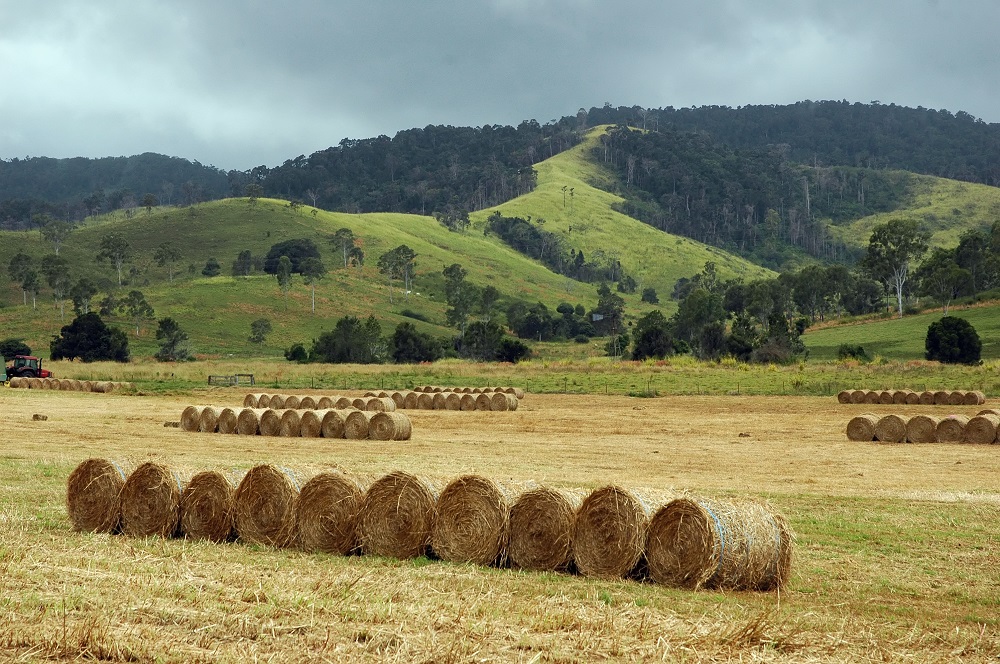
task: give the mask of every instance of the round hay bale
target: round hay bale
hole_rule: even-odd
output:
[[[205,433],[215,433],[218,429],[218,421],[222,408],[217,406],[205,406],[202,410],[199,419],[198,431]]]
[[[285,406],[285,402],[287,398],[287,395],[279,394],[273,394],[267,404],[260,404],[260,407],[264,407],[275,410],[283,409]]]
[[[478,387],[474,387],[472,390],[472,394],[476,394],[477,395],[482,393],[482,388]]]
[[[488,478],[478,475],[464,475],[448,483],[439,496],[432,534],[432,548],[441,559],[451,562],[469,562],[482,565],[503,564],[506,554],[506,546],[509,534],[509,513],[513,495],[507,488]]]
[[[456,388],[456,392],[463,394],[470,394],[473,392],[473,388],[469,387],[464,387],[460,388]]]
[[[390,394],[390,397],[394,402],[397,409],[403,409],[405,406],[405,400],[406,392],[400,391],[395,391]]]
[[[847,390],[841,390],[837,395],[838,403],[843,404],[849,404],[850,402],[851,392]]]
[[[508,559],[515,566],[523,569],[541,571],[565,571],[572,562],[572,535],[577,511],[583,499],[583,492],[562,490],[545,487],[536,487],[521,493],[511,506],[509,516],[510,529],[507,550]]]
[[[936,431],[940,420],[936,417],[923,414],[911,417],[907,422],[906,429],[906,437],[909,442],[914,443],[931,443],[936,442]]]
[[[417,408],[424,410],[433,410],[434,406],[434,400],[433,393],[425,393],[418,394],[417,403]]]
[[[443,392],[441,393],[437,393],[433,395],[432,404],[432,408],[435,410],[447,410],[447,402],[448,396],[454,393],[448,392]]]
[[[996,442],[997,438],[998,427],[1000,427],[1000,416],[988,414],[986,415],[978,415],[971,418],[965,427],[964,435],[966,442],[978,444],[990,444]]]
[[[906,402],[907,396],[910,392],[907,390],[896,390],[892,392],[892,403],[896,405],[904,405]]]
[[[270,408],[264,410],[260,415],[259,422],[259,431],[260,435],[274,437],[279,436],[281,431],[281,420],[283,411]]]
[[[910,390],[906,391],[905,404],[910,405],[918,405],[920,402],[920,393]]]
[[[151,536],[170,537],[178,531],[180,520],[180,497],[184,484],[179,475],[171,471],[164,465],[153,462],[147,462],[138,466],[128,477],[122,489],[122,515],[121,528],[123,534],[134,537],[146,537]]]
[[[74,391],[73,381],[70,379],[58,379],[58,389],[61,391]]]
[[[290,395],[285,398],[283,406],[284,409],[299,409],[301,401],[301,397],[294,395]]]
[[[650,575],[658,583],[679,588],[696,589],[703,586],[716,589],[769,591],[786,585],[790,575],[794,537],[785,519],[766,503],[754,500],[720,501],[683,497],[672,501],[657,511],[650,522],[646,546],[646,554]]]
[[[421,393],[415,391],[406,393],[404,400],[404,409],[414,410],[419,408],[419,400]]]
[[[934,405],[948,405],[950,396],[950,392],[942,390],[934,391]]]
[[[221,434],[234,434],[237,432],[239,412],[243,409],[237,408],[223,407],[219,414],[217,424],[217,431]]]
[[[520,400],[524,398],[525,394],[524,390],[520,388],[515,387],[513,388],[507,388],[509,389],[513,389],[513,393],[516,398]]]
[[[89,380],[83,380],[82,383],[82,391],[89,392],[94,392],[94,382]]]
[[[651,510],[645,501],[632,492],[617,486],[610,485],[592,491],[583,501],[577,513],[573,534],[574,561],[581,574],[601,578],[622,578],[634,570],[642,557]]]
[[[429,392],[434,393],[439,393],[443,391],[445,389],[439,386],[433,386],[429,391]]]
[[[280,547],[288,546],[293,542],[295,534],[295,504],[301,485],[299,477],[291,470],[264,464],[253,468],[245,475],[234,493],[234,524],[238,537],[247,543]]]
[[[906,441],[906,436],[907,420],[899,415],[891,414],[880,418],[876,424],[875,429],[875,439],[882,442],[901,443]]]
[[[245,395],[243,402],[243,406],[247,408],[256,408],[260,402],[264,397],[267,397],[269,402],[269,396],[264,394],[258,393],[253,393]]]
[[[113,389],[108,381],[98,381],[93,384],[92,391],[96,393],[110,393]]]
[[[492,404],[490,395],[480,392],[475,397],[476,411],[487,411],[491,410]]]
[[[881,392],[876,390],[866,390],[864,403],[877,405],[879,402]]]
[[[980,391],[968,391],[964,393],[963,405],[982,405],[985,401],[985,394]]]
[[[470,393],[466,394],[463,394],[461,398],[460,407],[461,411],[476,411],[476,401],[477,397]]]
[[[396,409],[396,403],[389,397],[375,397],[368,399],[364,410],[372,412],[394,412]]]
[[[113,381],[108,381],[105,383],[104,392],[107,393],[113,393],[121,388],[121,383]]]
[[[313,410],[317,409],[318,404],[316,399],[313,396],[308,395],[300,397],[299,410]]]
[[[180,529],[184,537],[191,539],[202,539],[214,542],[224,542],[232,539],[234,527],[233,503],[234,485],[232,481],[218,471],[202,471],[192,477],[182,491],[180,497]]]
[[[71,386],[70,390],[77,392],[83,391],[83,382],[77,379],[70,380]]]
[[[919,405],[935,405],[935,392],[926,390],[919,393]]]
[[[325,410],[333,408],[335,405],[335,400],[329,396],[321,396],[317,401],[317,410]]]
[[[438,490],[432,483],[402,471],[395,471],[375,481],[366,492],[362,505],[359,532],[363,551],[367,554],[392,557],[402,559],[426,555],[430,546]]]
[[[339,397],[334,404],[334,408],[341,410],[346,410],[354,408],[353,399],[349,397]]]
[[[1000,415],[1000,409],[989,408],[978,411],[977,415],[987,415],[991,414],[996,415]]]
[[[333,409],[329,409],[324,412],[322,419],[322,437],[326,438],[339,439],[345,438],[345,424],[347,411]]]
[[[306,438],[311,438],[320,437],[322,433],[322,418],[326,411],[310,410],[301,411],[300,430],[300,436]]]
[[[279,429],[279,435],[283,437],[301,437],[301,423],[302,411],[291,409],[286,409],[281,414]]]
[[[114,462],[101,458],[91,458],[80,463],[68,476],[66,500],[67,510],[74,531],[81,532],[112,533],[119,528],[121,517],[121,492],[127,477],[127,468]]]
[[[893,403],[893,391],[888,390],[884,390],[879,393],[879,399],[878,403],[882,405],[888,405]]]
[[[298,537],[299,544],[304,551],[346,555],[358,549],[360,545],[358,526],[364,495],[365,487],[358,479],[338,471],[327,471],[317,474],[304,484],[298,498],[296,509]]]
[[[369,438],[370,423],[374,413],[360,410],[354,410],[347,414],[344,423],[344,438],[357,440]]]
[[[54,387],[54,383],[53,379],[49,378],[40,378],[39,389],[46,390],[52,390]],[[58,382],[55,383],[55,388],[58,389]]]
[[[866,413],[852,418],[848,423],[847,428],[847,435],[849,440],[854,441],[862,441],[867,442],[875,440],[875,429],[879,419],[876,415]]]
[[[942,418],[937,427],[936,432],[936,438],[938,443],[960,443],[965,441],[965,428],[969,421],[969,417],[962,415],[949,415],[948,417]]]
[[[10,388],[18,388],[27,387],[23,383],[23,378],[14,376],[9,379],[8,384]]]
[[[518,408],[519,402],[514,395],[503,392],[495,392],[490,396],[491,410],[494,411],[513,411]]]
[[[458,393],[453,392],[448,394],[445,400],[445,410],[461,410],[461,405],[462,395]]]
[[[368,402],[372,397],[360,397],[352,400],[351,403],[351,407],[360,410],[366,410],[367,408]]]
[[[410,440],[412,429],[411,421],[405,414],[396,412],[377,412],[372,415],[369,425],[369,438],[376,440]]]
[[[378,396],[376,391],[368,391],[364,393],[363,397],[367,398],[374,397]]]
[[[181,428],[185,431],[193,432],[199,430],[201,414],[204,407],[200,406],[190,405],[183,410],[180,421],[181,423]]]
[[[263,414],[268,409],[258,408],[244,408],[239,412],[238,416],[236,433],[242,435],[260,435],[260,422]]]
[[[966,392],[957,390],[949,392],[948,399],[948,405],[964,405]]]

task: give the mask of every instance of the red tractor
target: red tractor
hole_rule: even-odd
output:
[[[42,368],[42,360],[38,357],[22,355],[18,355],[14,357],[12,365],[7,367],[6,371],[8,378],[19,377],[34,378],[32,377],[44,378],[52,377],[52,372]]]

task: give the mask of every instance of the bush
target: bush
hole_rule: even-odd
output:
[[[523,358],[530,356],[531,352],[530,348],[523,342],[506,335],[500,342],[497,350],[496,359],[502,362],[516,363]]]
[[[430,322],[427,316],[423,314],[413,311],[409,309],[405,309],[399,312],[401,316],[417,320],[424,322]]]
[[[431,362],[441,358],[443,352],[441,343],[434,338],[430,334],[419,332],[412,323],[402,322],[396,328],[390,340],[393,359],[396,363],[408,363]]]
[[[18,355],[31,355],[31,348],[20,339],[9,338],[0,342],[0,351],[5,361],[9,361]]]
[[[588,343],[590,339],[586,334],[578,334],[573,339],[575,343],[582,344]]]
[[[964,319],[952,316],[945,316],[929,326],[925,342],[926,359],[939,361],[945,363],[978,364],[981,360],[981,354],[982,344],[979,336],[972,324]]]
[[[221,272],[221,267],[217,259],[213,257],[209,257],[202,271],[203,276],[211,277],[218,276]]]
[[[60,336],[54,338],[50,345],[50,356],[52,360],[80,358],[83,362],[104,361],[129,362],[128,340],[126,334],[119,329],[107,327],[98,314],[91,312],[77,317],[67,326],[62,327]]]
[[[861,345],[841,344],[839,347],[837,352],[838,360],[854,359],[866,363],[870,363],[871,359],[865,350]]]
[[[288,361],[302,363],[306,363],[308,360],[308,352],[302,343],[296,343],[284,351],[284,356]]]
[[[643,289],[641,296],[641,301],[646,303],[653,304],[658,304],[659,300],[655,288],[651,287],[647,287]]]

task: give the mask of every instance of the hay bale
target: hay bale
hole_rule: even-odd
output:
[[[358,549],[360,545],[358,527],[366,484],[356,478],[338,471],[320,472],[303,485],[296,506],[296,518],[299,544],[305,551],[347,555]]]
[[[980,391],[968,391],[964,393],[963,405],[981,405],[985,403],[985,394]]]
[[[300,430],[300,436],[306,438],[311,438],[320,437],[322,433],[322,418],[326,411],[308,410],[301,411]]]
[[[61,391],[74,391],[73,381],[70,379],[58,379],[58,389]]]
[[[360,397],[354,398],[351,402],[351,407],[362,411],[367,409],[368,400],[372,397]]]
[[[242,435],[260,435],[260,422],[263,414],[268,409],[258,408],[243,408],[238,415],[236,433]]]
[[[723,501],[683,497],[672,501],[657,511],[650,522],[645,551],[651,577],[658,583],[679,588],[697,589],[703,586],[716,589],[768,591],[786,586],[790,575],[794,536],[784,518],[765,502],[753,500]]]
[[[453,392],[448,394],[445,400],[445,410],[461,410],[461,405],[462,395],[455,392]]]
[[[160,463],[147,462],[140,465],[128,476],[121,493],[122,513],[121,528],[123,534],[134,537],[146,537],[151,536],[170,537],[178,531],[180,520],[180,497],[184,484],[179,475]]]
[[[23,378],[14,376],[16,377],[10,377],[8,383],[8,387],[18,389],[27,386],[23,384]]]
[[[879,399],[878,403],[882,405],[888,405],[893,403],[893,391],[888,390],[884,390],[879,393]]]
[[[363,551],[368,554],[404,559],[425,555],[430,547],[434,516],[438,493],[435,484],[402,471],[395,471],[375,481],[366,492],[362,505],[359,532]]]
[[[300,397],[299,410],[313,410],[317,409],[318,404],[316,399],[309,395]]]
[[[948,405],[954,405],[952,406],[963,405],[965,402],[965,398],[966,392],[964,391],[955,390],[950,392],[948,396]]]
[[[489,411],[492,407],[491,396],[487,394],[480,392],[475,397],[476,411]]]
[[[872,404],[876,405],[879,404],[880,396],[881,392],[876,390],[866,390],[864,404]]]
[[[233,499],[235,487],[231,480],[218,471],[203,471],[194,475],[187,483],[180,495],[180,529],[183,536],[190,539],[203,539],[215,542],[224,542],[232,539],[234,528]]]
[[[523,389],[515,387],[508,387],[503,389],[505,392],[513,394],[519,400],[524,399],[525,393]]]
[[[344,423],[344,438],[357,440],[369,438],[370,423],[374,413],[360,410],[353,410],[347,414]]]
[[[267,397],[269,402],[269,396],[264,394],[258,393],[253,393],[245,395],[243,402],[243,406],[247,408],[256,408],[260,402],[264,397]]]
[[[906,427],[906,437],[909,442],[914,443],[931,443],[936,442],[936,431],[940,420],[936,417],[927,415],[918,415],[908,419]]]
[[[613,485],[609,485],[593,491],[584,499],[577,513],[573,534],[574,560],[579,571],[584,575],[602,578],[621,578],[633,572],[641,559],[645,543],[647,526],[652,511],[648,503],[632,491]]]
[[[419,400],[421,393],[414,391],[406,393],[404,400],[404,409],[414,410],[419,408]]]
[[[372,415],[369,425],[369,438],[376,440],[409,440],[412,432],[411,420],[404,414],[396,412],[377,412]]]
[[[89,380],[83,380],[82,383],[82,391],[89,392],[94,392],[94,382]]]
[[[904,405],[906,402],[907,396],[909,392],[908,390],[896,390],[892,392],[892,403],[896,405]]]
[[[935,405],[935,392],[926,390],[919,393],[919,405]]]
[[[217,423],[217,431],[221,434],[235,434],[237,430],[239,412],[243,409],[226,407],[220,411]]]
[[[203,406],[196,406],[192,405],[186,407],[182,412],[180,421],[181,427],[184,431],[194,432],[199,430],[201,417]]]
[[[491,410],[494,411],[513,411],[518,409],[519,402],[514,395],[502,392],[495,392],[490,396]]]
[[[329,409],[324,412],[322,419],[322,434],[323,438],[341,439],[345,438],[345,422],[348,411]]]
[[[568,569],[572,561],[572,535],[577,511],[584,497],[583,492],[556,489],[545,487],[535,487],[521,493],[512,504],[509,515],[509,538],[507,548],[508,559],[512,565],[524,569],[542,571],[559,571]]]
[[[325,410],[333,408],[335,404],[335,399],[329,396],[321,396],[317,401],[316,410]]]
[[[950,392],[942,390],[934,391],[934,405],[948,405],[950,396]]]
[[[973,416],[965,426],[964,435],[966,442],[978,444],[990,444],[996,442],[998,429],[1000,426],[1000,416],[990,414]]]
[[[406,392],[402,391],[393,391],[390,395],[395,404],[397,409],[403,409],[405,406],[405,402]]]
[[[104,392],[109,394],[119,390],[122,384],[118,382],[112,381],[107,381],[104,388]]]
[[[284,409],[299,409],[301,401],[301,397],[294,395],[290,395],[285,398],[283,406]]]
[[[905,402],[903,402],[907,405],[918,405],[920,402],[920,393],[911,390],[907,390],[906,393]]]
[[[129,468],[109,460],[101,458],[90,458],[80,463],[70,474],[67,481],[66,507],[74,531],[81,532],[111,533],[117,531],[121,518],[121,492],[127,477]]]
[[[986,415],[991,414],[996,415],[1000,415],[1000,409],[989,408],[978,411],[977,415]]]
[[[841,390],[837,395],[838,403],[843,404],[849,404],[850,402],[851,392],[847,390]]]
[[[363,397],[367,398],[374,397],[378,396],[377,392],[373,391],[368,391],[364,393]]]
[[[277,394],[273,394],[266,405],[260,403],[260,406],[275,410],[279,410],[284,408],[287,395]]]
[[[198,431],[205,433],[215,433],[218,429],[218,421],[222,408],[215,406],[205,406],[202,410],[199,418]]]
[[[464,475],[448,483],[438,498],[431,540],[433,550],[441,559],[451,562],[469,562],[482,565],[503,564],[506,556],[506,549],[509,533],[509,513],[514,494],[506,487],[480,475]]]
[[[375,397],[368,399],[364,410],[372,412],[394,412],[396,409],[396,403],[389,397]]]
[[[875,440],[875,429],[879,419],[876,415],[866,413],[852,418],[847,425],[847,435],[849,440],[854,441],[864,441],[866,442]]]
[[[284,411],[268,408],[261,413],[259,419],[259,434],[263,436],[275,437],[280,435],[281,429],[281,418]]]
[[[254,467],[245,475],[234,493],[234,524],[239,539],[247,543],[280,547],[289,546],[295,539],[295,504],[301,485],[300,477],[289,469],[263,464]]]
[[[301,437],[301,423],[302,411],[291,409],[286,409],[281,414],[279,429],[279,435],[283,437]]]
[[[334,404],[334,408],[341,410],[346,410],[354,408],[353,399],[349,397],[339,397]]]
[[[936,432],[936,438],[938,443],[960,443],[965,441],[965,428],[969,421],[969,417],[962,415],[949,415],[948,417],[942,418],[937,427]]]
[[[108,381],[98,381],[93,384],[92,391],[96,393],[107,393],[113,390]]]
[[[432,408],[435,410],[447,410],[447,400],[448,396],[452,394],[451,392],[443,393],[437,393],[433,395],[432,404]]]
[[[461,398],[460,407],[461,411],[476,411],[476,401],[477,397],[470,393],[466,394],[463,394]]]
[[[418,394],[417,403],[417,408],[424,410],[433,410],[434,406],[434,400],[433,393],[425,393]]]
[[[875,429],[875,436],[876,440],[883,442],[899,443],[906,442],[906,438],[907,420],[899,415],[891,414],[880,418],[876,424]]]

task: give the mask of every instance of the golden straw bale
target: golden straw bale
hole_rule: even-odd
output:
[[[193,432],[199,430],[200,422],[203,406],[198,406],[192,405],[186,407],[183,411],[181,417],[181,428],[185,431]]]
[[[368,488],[362,504],[359,531],[363,551],[368,554],[392,557],[401,559],[426,555],[430,546],[436,503],[439,492],[433,483],[405,472],[395,471],[377,480]]]
[[[847,426],[847,435],[849,440],[854,441],[871,441],[875,440],[875,429],[879,419],[876,415],[868,413],[851,418]]]
[[[272,409],[276,410],[283,409],[287,395],[279,394],[273,394],[268,401],[267,404],[261,403],[259,407]]]
[[[40,389],[47,390],[51,390],[55,389],[58,390],[59,384],[57,379],[47,378],[40,378]]]
[[[378,396],[376,391],[368,391],[364,393],[363,397],[366,398],[374,397]]]
[[[838,403],[843,404],[850,404],[850,391],[846,390],[841,390],[837,395]]]
[[[19,388],[26,387],[26,384],[23,383],[23,378],[14,376],[16,377],[10,377],[7,385],[11,388]]]
[[[896,405],[904,405],[906,402],[907,396],[909,392],[908,390],[894,390],[893,392],[892,403]]]
[[[963,405],[981,405],[985,403],[986,398],[984,393],[980,391],[966,391],[963,401]]]
[[[934,391],[934,405],[949,405],[950,392],[942,390]]]
[[[948,405],[963,405],[965,402],[966,391],[955,390],[950,392],[948,396]]]
[[[476,411],[487,411],[491,410],[492,404],[490,395],[479,392],[475,397]]]
[[[320,437],[322,433],[322,418],[326,411],[321,411],[309,409],[301,411],[300,430],[301,437],[308,438]]]
[[[931,443],[936,442],[936,430],[941,418],[933,416],[921,414],[910,418],[907,422],[906,427],[906,437],[909,442],[914,443]]]
[[[786,586],[790,575],[794,536],[786,520],[767,503],[756,500],[728,501],[683,497],[672,501],[657,511],[650,522],[645,552],[652,580],[665,585],[690,589],[704,587],[727,590],[749,590],[768,591]]]
[[[333,407],[339,410],[347,410],[356,407],[353,405],[354,399],[347,397],[338,397]]]
[[[988,414],[996,415],[1000,415],[1000,409],[991,408],[987,408],[979,411],[976,415],[990,415]]]
[[[57,379],[58,389],[61,391],[73,391],[73,381],[70,379]]]
[[[969,417],[962,415],[951,415],[941,419],[936,430],[936,438],[938,443],[960,443],[965,441],[965,428],[969,421]]]
[[[217,431],[221,434],[235,434],[238,426],[238,415],[242,408],[235,408],[225,407],[220,410],[217,422]]]
[[[875,436],[876,440],[883,442],[899,443],[906,442],[906,430],[907,420],[899,415],[895,414],[890,414],[880,418],[876,424],[875,429]]]
[[[234,524],[239,539],[248,543],[280,547],[292,545],[295,535],[295,505],[302,483],[301,477],[295,471],[266,464],[254,467],[245,475],[234,493]]]
[[[211,470],[200,472],[191,477],[180,496],[180,529],[183,536],[192,539],[203,539],[215,542],[224,542],[232,539],[234,528],[233,499],[235,489],[234,484],[228,477],[217,471]]]
[[[460,405],[460,411],[476,411],[476,401],[477,397],[471,393],[467,393],[462,395]]]
[[[559,571],[567,569],[572,561],[572,534],[577,511],[585,494],[581,491],[564,490],[545,487],[535,487],[522,492],[512,504],[509,516],[510,529],[507,550],[508,558],[512,565],[524,569],[542,571]]]
[[[409,440],[412,432],[411,420],[405,414],[397,412],[381,412],[373,413],[369,425],[369,438],[376,440]]]
[[[325,410],[333,408],[335,405],[335,399],[329,396],[321,396],[317,401],[316,410]]]
[[[72,390],[77,392],[84,391],[83,381],[76,379],[71,380],[72,386]]]
[[[513,411],[518,409],[519,402],[514,395],[503,392],[496,392],[490,395],[491,410],[496,411]]]
[[[488,478],[478,475],[464,475],[449,482],[439,496],[432,534],[432,549],[441,559],[451,562],[469,562],[482,565],[503,564],[509,533],[509,513],[514,494],[510,489]]]
[[[861,404],[865,402],[867,394],[867,391],[862,389],[858,389],[850,391],[850,403],[855,404]]]
[[[633,572],[642,557],[648,523],[652,513],[652,507],[648,501],[634,492],[614,485],[609,485],[593,491],[584,499],[578,511],[574,527],[573,541],[574,559],[578,570],[584,575],[602,578],[621,578]]]
[[[301,401],[300,397],[296,395],[290,395],[285,398],[283,406],[284,409],[299,409]]]
[[[433,410],[433,399],[434,401],[433,393],[425,393],[418,395],[417,401],[417,408],[423,410]]]
[[[396,403],[389,397],[373,397],[368,399],[364,409],[371,412],[394,412],[396,409]]]
[[[366,439],[369,437],[370,423],[372,418],[375,413],[366,411],[354,410],[349,413],[345,418],[344,427],[345,438],[355,440]]]
[[[83,380],[82,383],[82,391],[89,392],[94,392],[94,382],[89,380]]]
[[[456,388],[456,391],[462,394],[472,394],[473,392],[473,388],[471,387],[465,387],[461,388]]]
[[[422,393],[414,391],[406,393],[404,400],[404,409],[414,410],[419,408],[419,398]]]
[[[348,411],[333,409],[323,410],[322,425],[322,435],[324,438],[341,439],[345,438],[345,422],[348,413],[353,411]]]
[[[877,390],[866,390],[864,403],[869,404],[879,404],[880,396],[881,392]]]
[[[907,390],[904,403],[908,405],[918,405],[920,402],[920,393],[911,390]]]
[[[300,397],[299,410],[313,410],[317,409],[318,404],[316,399],[312,396],[308,395]]]
[[[66,500],[67,512],[74,531],[83,532],[112,533],[119,528],[121,517],[121,492],[131,467],[102,458],[90,458],[80,463],[68,476]]]
[[[268,409],[260,408],[243,408],[238,415],[236,433],[242,435],[260,435],[260,424],[261,418]]]
[[[259,423],[259,431],[260,435],[274,437],[279,436],[281,431],[281,421],[283,410],[277,410],[269,408],[260,414]]]
[[[307,481],[302,487],[296,507],[298,538],[299,545],[306,551],[345,555],[352,553],[360,547],[358,527],[365,490],[371,480],[357,478],[336,470],[319,473]]]
[[[919,393],[919,405],[935,405],[935,392],[926,390]]]
[[[243,402],[243,406],[249,408],[256,408],[260,402],[261,399],[267,396],[269,402],[269,396],[265,395],[261,393],[250,393],[245,396]]]
[[[461,404],[462,394],[454,392],[448,394],[445,400],[445,410],[461,410]]]
[[[291,409],[285,409],[281,414],[279,429],[278,434],[283,437],[301,437],[301,421],[302,411]]]
[[[445,389],[439,386],[435,386],[429,391],[433,393],[439,393],[441,392]]]
[[[997,438],[998,427],[1000,427],[1000,416],[990,414],[985,415],[978,415],[971,418],[965,427],[964,435],[966,442],[980,444],[988,444],[996,442]]]
[[[432,404],[432,408],[435,410],[447,410],[447,400],[448,396],[452,394],[451,392],[443,393],[437,393],[433,395]]]
[[[205,433],[215,433],[218,429],[218,421],[222,408],[217,406],[210,406],[203,407],[199,418],[198,431]]]
[[[478,387],[474,387],[472,390],[472,394],[476,394],[477,395],[482,393],[482,388]]]
[[[180,520],[180,497],[184,482],[178,474],[168,469],[165,465],[153,462],[147,462],[138,466],[128,477],[122,489],[122,515],[121,528],[123,534],[134,537],[145,537],[157,535],[163,537],[170,537],[178,531]]]
[[[879,399],[878,403],[882,405],[887,405],[893,403],[893,391],[888,390],[884,390],[879,393]]]
[[[403,409],[405,406],[405,401],[406,391],[395,391],[390,394],[390,398],[392,398],[395,404],[397,409]]]

